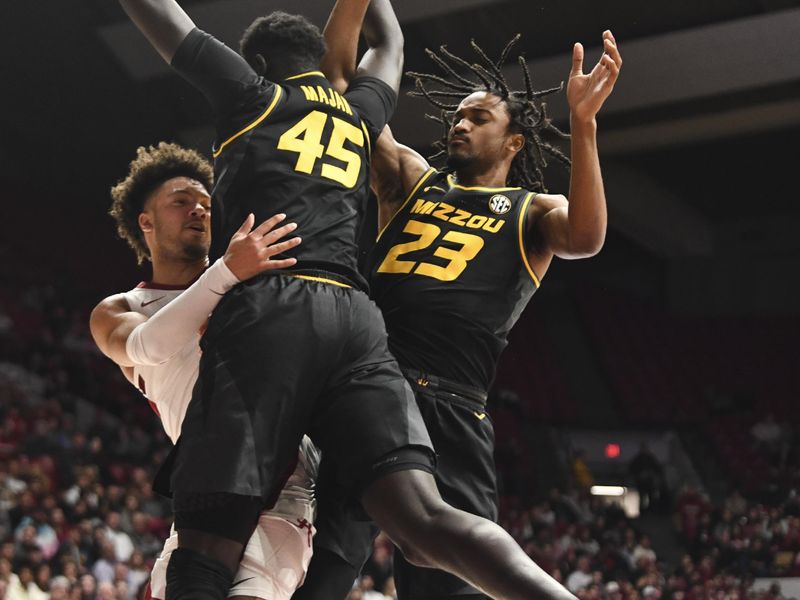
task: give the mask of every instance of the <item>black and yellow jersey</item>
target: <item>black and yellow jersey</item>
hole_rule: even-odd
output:
[[[390,348],[401,366],[448,378],[486,390],[493,380],[497,361],[507,342],[507,335],[540,283],[527,260],[524,238],[527,209],[535,195],[521,188],[485,188],[460,186],[448,175],[432,169],[425,174],[402,206],[379,236],[368,263],[370,286],[373,298],[382,310],[389,335]]]
[[[357,277],[357,231],[368,195],[370,149],[392,112],[396,98],[394,91],[380,80],[368,76],[355,79],[345,94],[337,93],[320,71],[302,73],[277,83],[259,77],[241,57],[208,34],[196,29],[182,43],[171,65],[206,95],[217,115],[217,141],[214,147],[215,187],[212,196],[212,260],[224,253],[230,238],[251,211],[258,223],[281,211],[299,225],[297,231],[304,243],[286,254],[298,258],[298,267],[311,266],[342,273],[352,278]]]

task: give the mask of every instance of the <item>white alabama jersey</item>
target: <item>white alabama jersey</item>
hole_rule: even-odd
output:
[[[174,444],[180,436],[181,426],[198,375],[200,355],[199,332],[184,347],[165,363],[153,366],[143,365],[134,366],[134,384],[150,402],[152,408],[158,415],[168,436]],[[186,288],[173,286],[163,286],[142,282],[135,288],[124,294],[130,310],[150,317],[181,294]]]

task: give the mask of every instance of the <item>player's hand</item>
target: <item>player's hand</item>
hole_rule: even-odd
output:
[[[583,73],[584,48],[579,42],[574,45],[572,66],[567,87],[567,97],[572,117],[584,121],[593,120],[610,94],[619,75],[622,64],[622,59],[611,31],[607,30],[603,34],[603,55],[588,75]]]
[[[251,212],[247,217],[242,225],[232,237],[223,259],[226,265],[241,282],[268,270],[287,268],[297,263],[296,258],[273,259],[272,257],[283,253],[301,244],[301,237],[296,237],[283,241],[279,241],[296,229],[297,225],[293,223],[289,223],[280,227],[275,227],[286,218],[286,214],[277,214],[253,229],[255,218]]]

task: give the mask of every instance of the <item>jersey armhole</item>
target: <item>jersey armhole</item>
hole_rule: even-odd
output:
[[[432,174],[436,172],[435,168],[431,167],[421,176],[407,197],[398,209],[392,216],[386,224],[380,231],[377,236],[376,241],[380,239],[383,234],[389,227],[396,216],[401,212],[416,193],[425,181],[429,179]]]
[[[364,120],[360,118],[359,120],[362,131],[365,136],[367,146],[368,154],[371,158],[372,152],[372,144],[367,126]]]
[[[264,112],[252,122],[230,137],[220,144],[218,148],[212,148],[212,154],[215,159],[221,154],[225,147],[247,132],[253,129],[263,122],[275,108],[283,93],[281,85],[275,84],[275,90],[272,99]]]
[[[527,254],[527,250],[525,242],[525,238],[528,208],[537,195],[535,192],[529,192],[523,201],[518,220],[518,239],[520,252],[522,261],[526,269],[533,281],[537,289],[540,287],[540,281],[530,264]]]

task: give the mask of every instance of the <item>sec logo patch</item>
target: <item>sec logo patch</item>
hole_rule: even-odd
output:
[[[496,194],[490,198],[489,203],[489,207],[492,212],[496,214],[501,215],[506,213],[510,210],[512,205],[511,200],[507,197],[501,194]]]

